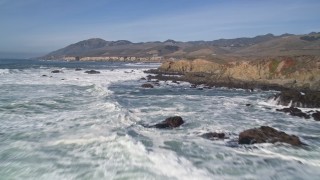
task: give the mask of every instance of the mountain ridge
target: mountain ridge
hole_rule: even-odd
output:
[[[91,57],[94,61],[94,57],[137,57],[141,58],[160,57],[164,59],[172,58],[183,59],[193,59],[200,58],[209,59],[221,58],[227,56],[260,56],[303,55],[320,55],[320,33],[312,32],[311,33],[302,35],[295,35],[286,33],[278,36],[270,33],[253,37],[246,37],[230,39],[221,39],[209,41],[189,41],[185,42],[169,39],[165,41],[141,42],[136,43],[126,40],[109,41],[99,38],[92,38],[85,40],[83,40],[52,52],[44,56],[40,57],[40,59],[64,59],[67,57],[81,58],[82,57]]]

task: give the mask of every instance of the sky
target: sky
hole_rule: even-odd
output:
[[[162,41],[169,39],[180,41],[227,39],[241,37],[252,37],[269,33],[279,35],[284,33],[303,34],[320,31],[320,0],[203,0],[0,0],[0,57],[9,56],[22,57],[43,55],[76,42],[91,38],[101,38],[108,41],[121,40],[129,40],[133,42]]]

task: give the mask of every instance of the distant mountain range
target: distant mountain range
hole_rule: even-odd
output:
[[[196,58],[213,59],[218,57],[231,56],[280,56],[303,55],[320,55],[320,33],[311,32],[313,33],[303,35],[285,34],[278,36],[271,34],[262,35],[251,38],[222,39],[210,41],[195,41],[183,42],[171,40],[170,39],[163,42],[158,41],[152,42],[148,42],[134,43],[126,40],[112,41],[108,41],[98,38],[94,38],[81,41],[50,53],[40,58],[43,59],[62,59],[66,57],[138,57],[149,57],[178,58],[194,59]]]

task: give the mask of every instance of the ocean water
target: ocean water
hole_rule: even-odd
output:
[[[17,179],[44,179],[48,180],[65,179],[201,179],[320,179],[320,123],[310,119],[303,119],[275,111],[278,107],[267,101],[267,97],[276,92],[270,91],[260,91],[248,92],[244,90],[218,88],[199,90],[190,88],[188,83],[175,84],[170,82],[160,82],[160,86],[150,89],[139,88],[145,81],[139,78],[147,76],[142,70],[159,67],[159,64],[148,64],[93,62],[72,62],[21,60],[0,60],[0,180]],[[283,143],[250,145],[237,145],[237,137],[242,130],[267,125],[300,137],[309,146],[295,147]],[[153,124],[175,115],[181,116],[187,122],[177,129],[165,130],[146,128],[142,124]],[[201,138],[200,135],[207,132],[223,132],[227,134],[228,139],[213,141]],[[97,69],[101,74],[85,74],[84,70]],[[61,69],[64,73],[52,74],[51,70]],[[75,71],[75,68],[82,68],[82,71]]]

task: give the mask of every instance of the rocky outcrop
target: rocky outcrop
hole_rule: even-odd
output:
[[[225,139],[225,133],[210,132],[209,133],[205,133],[200,136],[204,138],[206,139],[213,140]]]
[[[283,112],[288,113],[293,116],[304,117],[302,118],[308,119],[310,118],[310,114],[309,116],[308,114],[303,112],[299,109],[294,107],[288,107],[290,108],[277,109],[275,110]]]
[[[51,71],[51,73],[62,73],[62,71],[60,70],[55,70]]]
[[[90,74],[100,74],[100,72],[95,70],[88,70],[90,71],[85,71],[85,73]]]
[[[261,126],[260,128],[256,128],[243,131],[239,135],[238,143],[241,144],[246,144],[265,143],[274,143],[279,142],[286,143],[290,144],[294,146],[299,146],[303,144],[297,136],[293,135],[289,135],[284,132],[280,131],[268,126]]]
[[[192,61],[183,60],[177,61],[168,61],[163,63],[158,69],[159,72],[166,73],[183,73],[185,76],[190,75],[189,79],[193,78],[192,80],[198,81],[202,83],[213,83],[211,84],[219,83],[248,84],[252,84],[251,86],[267,85],[278,86],[291,89],[299,89],[320,90],[320,57],[316,56],[295,56],[291,57],[281,56],[283,57],[255,58],[248,60],[243,60],[239,57],[237,61],[220,64],[215,62],[199,59]],[[202,77],[198,76],[200,73]]]
[[[276,111],[278,111],[288,113],[293,116],[302,117],[300,118],[311,119],[309,118],[313,117],[315,121],[320,121],[320,113],[319,111],[315,111],[313,110],[304,112],[300,109],[293,107],[288,107],[290,108],[276,109]]]
[[[180,126],[184,123],[183,119],[179,116],[172,116],[174,117],[170,117],[159,123],[151,126],[149,127],[162,129],[169,128],[175,128]]]
[[[142,84],[141,87],[144,88],[154,88],[154,86],[153,85],[149,83],[144,83],[146,84]]]
[[[320,91],[306,91],[302,92],[295,90],[288,90],[286,91],[282,91],[281,93],[274,95],[276,96],[271,97],[271,99],[275,100],[278,105],[299,107],[308,108],[319,108],[320,106]]]
[[[312,116],[316,121],[320,121],[320,112],[318,111],[314,113],[313,112]]]

